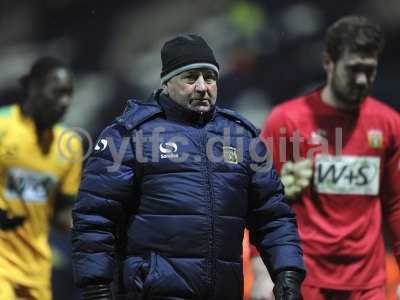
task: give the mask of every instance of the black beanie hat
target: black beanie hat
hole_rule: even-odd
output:
[[[163,83],[182,72],[192,69],[207,68],[213,70],[218,74],[219,70],[219,65],[216,60],[213,51],[202,37],[194,34],[189,34],[187,35],[180,35],[167,41],[163,46],[161,50],[162,70],[160,75],[161,79],[161,83]]]

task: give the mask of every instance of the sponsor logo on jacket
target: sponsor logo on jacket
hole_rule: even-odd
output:
[[[167,159],[165,158],[172,159],[177,158],[180,156],[176,153],[178,149],[178,148],[176,143],[172,142],[162,142],[164,143],[160,143],[159,147],[161,160],[162,159]]]

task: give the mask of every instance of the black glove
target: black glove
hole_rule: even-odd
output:
[[[274,292],[275,300],[301,300],[301,292],[300,290],[301,284],[305,277],[305,273],[301,271],[286,270],[279,272],[276,276],[273,291]]]
[[[91,285],[84,288],[82,294],[82,299],[85,300],[113,300],[110,287],[106,284],[100,284],[98,285]]]
[[[0,229],[3,230],[14,230],[19,227],[23,225],[27,218],[25,216],[21,216],[9,217],[7,212],[6,210],[0,209]]]

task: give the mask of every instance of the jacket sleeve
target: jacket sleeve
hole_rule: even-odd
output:
[[[282,269],[295,269],[304,270],[303,253],[300,244],[295,216],[285,199],[282,183],[278,177],[271,160],[270,161],[266,145],[258,139],[253,141],[250,153],[252,163],[250,166],[251,172],[249,200],[249,206],[247,224],[250,231],[250,242],[256,246],[264,262],[273,276]]]
[[[72,212],[73,219],[72,238],[72,256],[74,277],[78,287],[83,287],[95,284],[106,284],[111,282],[113,278],[115,255],[116,240],[119,230],[125,221],[128,201],[132,201],[134,172],[134,160],[130,140],[123,134],[123,130],[117,125],[111,125],[102,132],[94,149],[85,166],[76,202]]]

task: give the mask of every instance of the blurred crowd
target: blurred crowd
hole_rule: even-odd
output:
[[[260,126],[269,107],[321,84],[325,77],[320,62],[325,28],[339,17],[348,14],[363,14],[378,22],[383,26],[388,43],[383,54],[374,94],[396,107],[396,79],[399,62],[397,58],[400,30],[400,3],[394,0],[380,1],[369,0],[343,1],[339,4],[328,1],[204,1],[200,4],[193,4],[183,0],[135,2],[124,0],[109,2],[65,0],[32,2],[22,1],[1,1],[0,6],[1,33],[0,66],[0,92],[2,104],[18,101],[21,97],[18,93],[17,78],[36,57],[45,54],[52,54],[66,59],[72,65],[77,77],[77,85],[74,103],[65,121],[70,125],[83,127],[94,134],[120,112],[128,98],[146,98],[159,84],[159,72],[160,68],[159,47],[169,37],[180,32],[193,32],[203,35],[216,50],[217,57],[221,63],[221,85],[219,97],[219,105],[238,109]]]
[[[84,129],[94,138],[104,126],[122,111],[128,98],[146,99],[159,84],[160,63],[159,48],[167,38],[178,33],[197,33],[205,37],[215,50],[217,58],[221,65],[220,88],[218,98],[218,105],[238,110],[259,127],[273,105],[322,85],[325,76],[321,64],[321,52],[323,48],[323,38],[326,27],[341,16],[349,14],[362,14],[380,23],[385,33],[387,44],[380,61],[379,73],[373,94],[398,110],[400,105],[397,101],[400,40],[400,0],[310,1],[248,1],[204,0],[199,3],[181,0],[165,1],[160,0],[140,1],[119,0],[115,1],[76,0],[30,1],[19,0],[0,2],[0,93],[0,106],[20,101],[24,98],[17,83],[19,78],[36,58],[43,55],[52,55],[63,58],[71,65],[76,77],[76,87],[74,101],[65,119],[67,125]],[[76,299],[77,293],[73,288],[69,252],[69,236],[54,229],[51,238],[54,251],[54,271],[53,281],[55,300]]]

